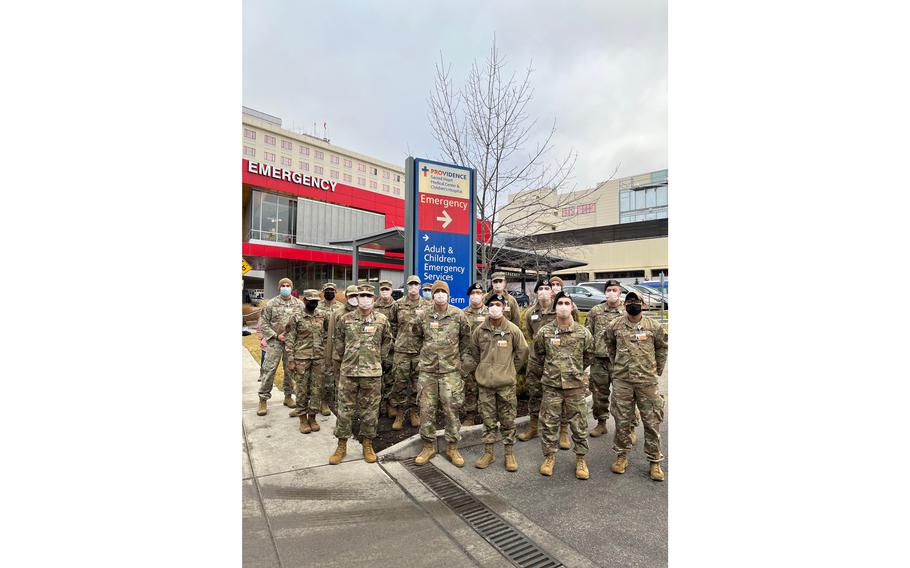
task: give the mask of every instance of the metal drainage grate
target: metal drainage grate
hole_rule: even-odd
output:
[[[525,535],[486,506],[431,463],[421,466],[415,465],[413,457],[400,462],[442,501],[472,527],[475,531],[515,565],[521,568],[562,568],[563,564],[549,556]]]

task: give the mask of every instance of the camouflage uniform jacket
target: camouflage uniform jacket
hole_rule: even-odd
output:
[[[331,306],[327,306],[324,300],[320,300],[317,306],[317,310],[322,310],[328,313],[328,324],[329,324],[324,352],[326,356],[324,360],[326,369],[330,369],[332,365],[333,353],[333,348],[335,325],[336,318],[345,313],[345,304],[335,300]]]
[[[504,314],[506,318],[517,326],[521,326],[521,318],[520,307],[514,297],[506,291],[503,294],[507,300],[508,305],[504,307]],[[484,296],[483,302],[484,306],[489,298],[494,292],[491,291]]]
[[[324,359],[325,346],[329,328],[329,320],[332,313],[317,308],[312,315],[303,308],[294,315],[286,340],[286,349],[295,359],[308,360]]]
[[[383,303],[381,298],[377,298],[373,306],[373,310],[384,315],[391,321],[391,316],[392,308],[395,302],[393,299],[389,299],[388,303]],[[393,335],[394,338],[394,332]]]
[[[276,296],[268,301],[262,313],[260,320],[260,327],[264,339],[269,340],[281,334],[286,332],[288,326],[291,322],[293,315],[302,309],[303,303],[296,298],[292,297],[285,299],[280,296]]]
[[[417,318],[417,311],[422,308],[431,307],[432,303],[422,298],[412,300],[406,295],[393,303],[390,321],[395,341],[393,350],[397,353],[404,353],[415,354],[419,353],[420,348],[411,331],[414,323]]]
[[[387,318],[380,313],[372,312],[365,317],[358,310],[353,310],[336,319],[334,346],[334,359],[341,362],[341,375],[352,377],[380,377],[383,372],[383,365],[389,365],[389,354],[392,342],[390,325]]]
[[[595,357],[605,358],[609,357],[605,336],[605,332],[608,325],[612,320],[619,316],[625,315],[625,311],[621,303],[616,307],[610,307],[604,302],[592,308],[588,314],[585,325],[592,334],[595,340]]]
[[[587,380],[583,370],[594,361],[594,341],[590,332],[578,322],[573,321],[568,329],[560,329],[555,320],[542,327],[534,338],[528,365],[528,377],[539,378],[542,385],[563,389],[581,388],[586,386]]]
[[[472,333],[481,324],[485,321],[488,313],[488,307],[484,305],[476,308],[470,305],[462,310],[468,321]]]
[[[555,309],[555,304],[551,301],[548,309],[544,311],[536,300],[525,313],[525,323],[530,337],[533,341],[533,338],[542,326],[554,320],[556,316]],[[572,314],[574,321],[579,322],[579,313],[574,304]]]
[[[497,388],[516,385],[516,369],[521,369],[526,363],[529,353],[529,346],[519,327],[503,318],[500,325],[497,326],[487,317],[472,333],[472,343],[477,361],[475,376],[478,385],[487,388]]]
[[[419,350],[418,370],[436,373],[446,373],[460,371],[468,373],[473,372],[476,367],[470,340],[470,326],[462,310],[447,304],[445,313],[440,314],[434,307],[418,310],[416,319],[412,324],[413,335]]]
[[[668,336],[661,323],[644,315],[639,322],[631,322],[628,317],[618,317],[611,321],[605,332],[605,338],[611,362],[611,374],[613,378],[632,383],[647,384],[657,384],[666,363],[668,348]]]

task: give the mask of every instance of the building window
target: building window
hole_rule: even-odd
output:
[[[573,205],[573,207],[568,207],[562,208],[561,212],[561,216],[564,217],[568,217],[575,216],[576,214],[576,209]]]
[[[576,207],[576,214],[578,215],[594,213],[596,212],[596,203],[592,203],[590,204],[580,205]]]
[[[366,172],[366,168],[365,164],[359,163],[358,166],[358,171],[361,172]]]
[[[281,160],[282,166],[283,167],[287,168],[291,168],[292,166],[292,162],[291,158],[282,156]]]
[[[319,165],[315,165],[314,168],[314,173],[317,175],[322,175],[324,171],[323,167]]]
[[[369,188],[373,190],[377,189],[377,182],[373,180],[372,181],[371,179]]]
[[[358,177],[357,181],[358,185],[366,187],[366,178],[362,177]]]
[[[399,187],[395,187],[394,190],[394,194],[396,195],[400,195],[400,189]]]
[[[282,140],[281,143],[281,147],[282,151],[292,152],[292,144],[290,141]]]
[[[330,159],[332,165],[338,165],[339,163],[339,157],[334,155],[332,155]]]
[[[400,182],[401,180],[401,176],[398,174],[395,175],[395,180],[396,182]]]
[[[330,173],[330,177],[333,179],[338,179],[339,177],[339,172],[336,170],[331,170]]]
[[[276,157],[274,153],[268,152],[264,152],[265,159],[266,161],[274,163],[276,159]]]
[[[298,163],[299,165],[299,169],[302,171],[309,171],[309,165],[307,162],[299,161]]]
[[[645,274],[645,270],[634,270],[630,271],[602,272],[594,272],[595,279],[608,279],[631,278],[644,278]]]
[[[390,180],[390,172],[388,171],[383,171],[383,178],[388,180],[389,178]]]
[[[651,183],[655,183],[663,181],[667,181],[668,177],[668,169],[658,171],[650,173],[651,179]]]
[[[296,243],[297,200],[259,191],[253,191],[252,195],[250,239],[255,239],[287,243]]]
[[[373,175],[378,175],[378,169],[374,167],[371,167],[370,169],[370,173]]]
[[[352,168],[352,161],[349,159],[345,159],[344,158],[343,163],[344,168]]]
[[[316,150],[315,153],[315,159],[319,160],[323,160],[324,158],[324,154],[322,151]]]
[[[276,140],[275,136],[273,136],[266,134],[264,137],[264,141],[266,145],[268,145],[275,146],[276,142]]]
[[[389,193],[390,189],[390,188],[389,184],[383,184],[382,187],[382,191],[385,193]]]
[[[343,179],[344,181],[349,183],[352,182],[352,178],[351,174],[347,173],[344,173],[343,175]]]
[[[244,146],[243,151],[244,156],[253,158],[256,156],[256,152],[255,148]]]
[[[668,218],[668,185],[661,185],[656,187],[648,187],[639,189],[620,190],[619,200],[620,210],[620,223],[626,223]]]
[[[244,128],[244,137],[245,139],[255,141],[257,133],[255,131],[248,129]]]
[[[300,154],[304,156],[308,156],[310,155],[310,151],[308,147],[300,146],[299,151]]]

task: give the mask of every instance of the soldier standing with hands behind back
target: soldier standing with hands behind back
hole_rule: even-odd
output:
[[[316,413],[319,412],[322,401],[324,374],[323,359],[329,325],[328,320],[330,313],[317,307],[319,302],[319,291],[307,288],[304,292],[304,309],[294,315],[287,334],[286,347],[290,361],[288,367],[295,372],[297,384],[296,400],[297,408],[290,413],[290,417],[300,417],[299,431],[306,435],[312,431],[319,431],[320,427],[316,421]]]
[[[293,391],[293,377],[288,368],[288,356],[285,351],[286,330],[294,315],[301,307],[301,302],[290,294],[294,285],[289,278],[282,278],[279,282],[279,295],[269,300],[264,309],[260,321],[260,326],[264,341],[268,344],[267,356],[261,368],[260,375],[259,403],[256,415],[263,416],[267,414],[267,402],[270,398],[274,379],[278,364],[283,361],[284,367],[284,404],[292,408],[296,406],[291,395]]]
[[[486,320],[488,309],[484,302],[485,291],[480,283],[475,282],[468,289],[469,305],[462,310],[468,322],[472,333]],[[477,409],[478,388],[474,373],[463,371],[464,387],[465,392],[463,410],[465,416],[461,427],[469,427],[475,425],[475,416]]]

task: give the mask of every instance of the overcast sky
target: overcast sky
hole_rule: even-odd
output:
[[[315,121],[321,135],[323,121],[334,144],[403,166],[406,156],[441,157],[427,122],[427,99],[433,83],[434,65],[441,53],[451,64],[456,85],[462,85],[473,60],[484,58],[495,32],[500,50],[518,72],[532,62],[535,95],[528,112],[546,129],[555,119],[557,128],[554,151],[560,155],[572,150],[579,152],[573,185],[581,189],[605,179],[618,167],[618,177],[667,168],[667,6],[665,1],[632,0],[550,1],[358,1],[245,1],[243,17],[243,105],[283,118],[284,128],[312,130]]]

